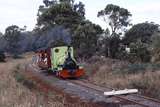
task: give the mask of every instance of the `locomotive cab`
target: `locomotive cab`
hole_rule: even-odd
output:
[[[74,77],[76,78],[80,77],[84,75],[84,71],[82,67],[83,66],[79,66],[73,56],[73,47],[67,46],[69,47],[65,46],[60,46],[62,47],[56,47],[51,49],[51,58],[52,64],[51,64],[53,72],[55,72],[57,76],[64,78],[70,78]]]

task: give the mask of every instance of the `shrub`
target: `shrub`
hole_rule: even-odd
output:
[[[114,74],[115,73],[122,74],[133,74],[144,73],[148,71],[155,71],[160,70],[160,64],[158,63],[141,63],[137,64],[129,64],[115,69],[113,69]]]
[[[151,47],[152,58],[152,62],[159,62],[160,60],[160,33],[156,33],[158,32],[154,33],[151,39],[152,40]]]
[[[130,43],[129,48],[130,46],[131,51],[129,55],[129,58],[131,61],[132,62],[150,62],[151,56],[150,51],[148,49],[148,44],[144,43],[140,40],[136,41],[138,42]],[[131,57],[131,60],[130,58]]]

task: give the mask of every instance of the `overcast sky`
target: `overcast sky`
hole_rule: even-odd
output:
[[[104,9],[106,5],[111,3],[114,4],[118,5],[127,9],[131,12],[132,16],[132,23],[134,24],[147,21],[151,21],[160,24],[160,0],[79,0],[81,1],[85,4],[86,12],[86,18],[90,20],[95,23],[99,24],[104,28],[105,28],[105,24],[101,19],[97,18],[97,12],[100,10]],[[17,26],[22,27],[25,25],[27,26],[27,30],[31,30],[35,27],[37,15],[38,8],[41,3],[42,5],[42,1],[44,0],[0,0],[0,31],[3,32],[4,32],[5,28],[10,25],[19,25]]]

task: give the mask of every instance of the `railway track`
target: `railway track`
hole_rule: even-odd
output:
[[[109,97],[106,96],[105,98],[107,99],[112,98],[121,102],[123,102],[123,104],[121,105],[127,105],[129,106],[117,106],[120,107],[160,107],[160,101],[156,99],[143,96],[136,94],[130,94],[126,95],[122,95]],[[63,80],[68,82],[66,83],[71,83],[76,85],[77,86],[83,87],[87,89],[85,90],[91,91],[95,91],[99,93],[100,95],[104,96],[104,92],[113,90],[113,88],[109,87],[97,86],[97,85],[90,82],[91,81],[85,80],[80,79],[78,80]],[[38,72],[35,74],[37,74],[41,73],[38,71],[40,70],[30,65],[30,72],[32,68],[33,72]],[[40,76],[42,77],[38,76],[40,77],[36,77],[42,80],[44,79],[45,81],[45,79],[51,81],[53,81],[48,78],[46,77],[48,76]],[[39,74],[42,75],[44,74]]]
[[[160,104],[160,100],[153,98],[145,96],[138,94],[130,94],[130,96],[134,97],[138,98],[136,97],[146,99],[150,101],[155,102],[159,104]],[[115,89],[115,88],[100,86],[106,88],[107,88],[111,90],[117,90],[119,89]],[[89,81],[83,80],[84,82],[88,82],[91,83]],[[97,84],[92,83],[92,84],[97,85]],[[157,106],[159,107],[159,105]]]
[[[156,99],[148,97],[142,96],[143,95],[133,94],[129,94],[127,95],[123,95],[115,96],[111,96],[122,100],[124,100],[133,104],[139,105],[141,107],[160,107],[160,101]],[[103,94],[104,94],[105,91],[112,91],[113,89],[114,88],[106,87],[101,87],[89,82],[90,81],[82,80],[68,80],[71,82],[75,84],[80,85],[84,87],[90,88],[99,92]],[[137,107],[136,105],[135,107]]]

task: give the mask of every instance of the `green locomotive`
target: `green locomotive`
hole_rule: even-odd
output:
[[[78,78],[84,75],[85,74],[84,71],[83,67],[78,65],[74,57],[73,47],[67,46],[60,46],[58,47],[51,48],[43,50],[42,50],[38,52],[37,51],[38,57],[39,57],[37,63],[38,61],[38,66],[41,68],[51,70],[53,72],[58,76],[64,78],[69,78],[73,77]]]

